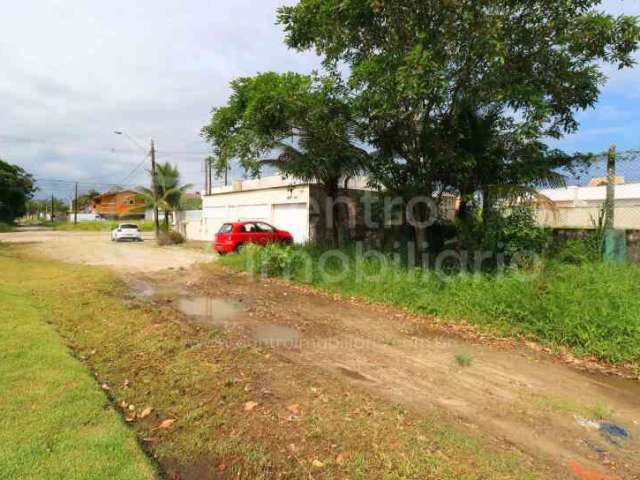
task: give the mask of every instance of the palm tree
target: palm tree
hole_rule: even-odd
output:
[[[180,186],[180,174],[177,167],[167,162],[166,163],[157,165],[155,179],[156,191],[157,195],[154,193],[153,188],[141,187],[136,188],[139,195],[150,206],[164,212],[164,230],[168,232],[169,226],[169,215],[179,208],[180,201],[183,194],[192,187],[192,183]]]

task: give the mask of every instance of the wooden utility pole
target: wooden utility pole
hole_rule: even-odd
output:
[[[153,139],[151,139],[150,148],[151,165],[152,185],[154,201],[154,206],[155,228],[156,237],[158,237],[160,232],[159,214],[158,203],[158,189],[156,172],[156,168],[155,147]]]
[[[75,189],[74,212],[74,224],[77,224],[78,206],[78,182],[76,182],[75,185]]]
[[[51,221],[53,222],[55,218],[54,200],[54,196],[52,193],[51,198]]]
[[[210,163],[208,158],[207,157],[204,161],[204,173],[205,195],[206,195],[210,194],[210,184],[209,165]]]
[[[207,162],[208,170],[207,169],[208,175],[208,194],[211,194],[212,188],[212,167],[211,162],[208,158]]]
[[[613,231],[615,224],[615,193],[616,171],[616,146],[612,145],[608,150],[607,159],[607,183],[605,209],[605,227],[607,231]]]

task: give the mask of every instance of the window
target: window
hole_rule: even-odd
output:
[[[139,229],[138,225],[132,224],[123,224],[119,226],[121,227],[119,228],[124,229],[130,229],[139,230]]]
[[[275,228],[268,224],[261,222],[257,222],[256,225],[259,231],[267,233],[271,233],[275,232]]]
[[[219,233],[230,233],[232,230],[232,224],[226,223],[228,224],[223,224],[219,230],[218,234]]]
[[[245,233],[250,233],[257,232],[258,230],[255,224],[251,223],[247,223],[242,226],[242,230],[241,231]]]

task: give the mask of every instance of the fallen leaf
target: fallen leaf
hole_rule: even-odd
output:
[[[257,405],[258,407],[258,403],[253,401],[249,401],[244,404],[244,410],[248,412],[253,410]]]
[[[123,383],[123,387],[126,388],[128,388],[130,385],[130,383],[128,379],[125,379]]]
[[[301,409],[299,404],[292,404],[287,407],[287,410],[294,414],[295,415],[300,415]]]
[[[130,404],[128,408],[130,411],[134,411],[135,409],[135,405],[131,404],[131,406]]]
[[[345,456],[344,453],[339,453],[336,457],[335,461],[336,461],[337,464],[342,464],[344,460]]]
[[[139,418],[143,419],[147,417],[152,413],[153,409],[152,407],[147,407],[139,414]]]
[[[109,391],[110,389],[109,385],[105,383],[104,382],[101,386],[102,389],[106,391]]]
[[[318,459],[314,459],[312,463],[313,466],[317,468],[321,468],[324,467],[324,463],[320,462]]]
[[[163,421],[155,428],[158,429],[166,429],[172,426],[175,421],[177,420],[173,419],[167,419]]]

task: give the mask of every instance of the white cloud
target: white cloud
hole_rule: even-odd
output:
[[[0,17],[0,105],[4,106],[0,120],[0,156],[43,177],[49,176],[114,183],[125,177],[141,159],[141,153],[124,138],[113,135],[113,130],[124,130],[146,144],[152,136],[157,141],[160,160],[178,162],[188,182],[201,183],[202,160],[209,148],[200,138],[200,129],[207,122],[211,108],[227,101],[229,81],[239,76],[269,70],[290,70],[308,72],[319,65],[314,55],[289,52],[282,42],[283,34],[274,24],[279,0],[188,1],[148,0],[133,2],[122,0],[103,2],[80,0],[26,0],[8,4]],[[132,181],[143,182],[145,174],[138,174]],[[178,154],[170,152],[203,152]]]
[[[23,0],[19,2],[7,2],[0,17],[0,94],[0,157],[23,166],[39,176],[117,183],[144,159],[144,155],[122,137],[113,136],[112,130],[125,130],[146,144],[151,136],[157,140],[160,160],[177,161],[188,182],[201,183],[202,154],[178,152],[206,152],[208,148],[199,137],[200,128],[208,121],[210,109],[225,102],[229,93],[228,83],[236,77],[269,70],[309,72],[320,64],[313,54],[298,54],[284,47],[282,30],[275,24],[276,10],[283,0],[141,0],[134,2],[123,0]],[[610,80],[603,92],[603,102],[598,109],[580,115],[588,130],[609,127],[603,144],[614,138],[620,125],[589,125],[594,122],[614,123],[628,117],[637,104],[639,69],[620,72],[608,69]],[[640,15],[640,0],[607,0],[603,5],[607,11]],[[611,105],[605,110],[610,98],[624,98],[626,103]],[[139,173],[130,181],[138,183],[144,181],[144,173]],[[581,136],[566,139],[567,144],[579,144]]]

